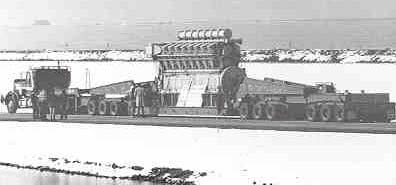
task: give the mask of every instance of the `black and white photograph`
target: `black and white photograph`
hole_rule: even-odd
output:
[[[393,76],[396,72],[396,0],[159,0],[1,0],[0,5],[0,185],[335,185],[396,185],[396,81]]]

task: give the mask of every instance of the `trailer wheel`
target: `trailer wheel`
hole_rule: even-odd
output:
[[[346,120],[345,117],[345,111],[343,107],[341,106],[335,106],[334,113],[334,117],[337,122],[344,122]]]
[[[106,100],[101,100],[98,105],[98,111],[99,115],[109,115],[109,107],[108,102],[104,101]]]
[[[119,102],[114,102],[114,101],[110,103],[110,115],[115,116],[120,115],[119,109],[120,110]]]
[[[119,115],[123,116],[127,116],[128,114],[128,109],[129,111],[128,107],[128,103],[126,102],[120,102],[119,105]]]
[[[312,105],[308,105],[306,108],[305,113],[306,120],[311,121],[317,121],[317,110],[315,106],[316,105],[310,104]]]
[[[98,104],[96,100],[92,99],[90,101],[89,99],[87,106],[87,110],[89,115],[96,115],[98,112]]]
[[[243,119],[248,119],[249,117],[249,108],[248,103],[242,103],[240,107],[240,118]]]
[[[268,120],[276,120],[280,118],[281,118],[282,110],[281,105],[277,104],[270,103],[265,106],[265,113]]]
[[[256,103],[253,107],[252,114],[252,118],[257,120],[260,119],[265,119],[266,115],[265,117],[265,103],[261,102]]]
[[[333,120],[334,116],[334,106],[329,104],[323,104],[320,109],[319,111],[320,115],[320,117],[321,121],[328,122]]]
[[[16,113],[17,109],[17,103],[16,99],[12,98],[8,101],[7,105],[7,109],[8,113]]]

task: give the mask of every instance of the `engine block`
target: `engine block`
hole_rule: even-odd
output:
[[[241,55],[240,49],[241,39],[232,39],[232,31],[229,29],[205,29],[200,30],[184,30],[177,33],[177,40],[172,42],[156,43],[152,45],[153,57],[159,64],[159,89],[165,106],[190,107],[215,106],[215,97],[221,86],[221,77],[224,70],[230,67],[237,67],[240,61]]]

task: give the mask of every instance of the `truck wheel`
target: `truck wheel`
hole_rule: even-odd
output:
[[[248,103],[242,103],[240,107],[240,118],[243,119],[248,119],[249,117],[249,110]]]
[[[120,102],[119,105],[119,115],[123,116],[127,116],[128,114],[128,109],[129,111],[128,107],[128,103],[126,102]]]
[[[90,101],[89,99],[87,106],[87,110],[89,115],[96,115],[98,112],[98,104],[96,100],[92,99]]]
[[[272,103],[268,104],[267,104],[265,108],[265,112],[266,116],[268,119],[269,120],[276,120],[280,118],[281,116],[281,110],[282,112],[280,105],[274,104],[270,104]]]
[[[253,107],[252,114],[252,118],[257,120],[260,119],[264,119],[266,117],[265,114],[265,103],[260,102],[256,103]]]
[[[346,120],[345,117],[345,111],[343,107],[337,106],[336,106],[334,110],[334,117],[337,122],[344,122]]]
[[[320,112],[320,117],[321,121],[328,122],[333,120],[334,114],[334,109],[333,105],[325,104],[323,104],[320,109],[319,114]]]
[[[108,104],[105,100],[101,100],[98,105],[98,111],[99,115],[108,115],[109,113],[109,108]]]
[[[17,102],[16,100],[12,98],[13,99],[11,99],[8,101],[7,106],[8,113],[16,113],[17,109]]]
[[[317,111],[315,107],[315,105],[311,104],[312,105],[308,105],[306,108],[305,113],[306,120],[311,121],[317,121]]]
[[[120,107],[118,102],[111,102],[110,105],[110,115],[115,116],[120,115],[119,109]]]

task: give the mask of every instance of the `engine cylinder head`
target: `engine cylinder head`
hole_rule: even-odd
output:
[[[232,30],[230,29],[208,29],[204,30],[200,29],[202,30],[189,30],[179,31],[177,34],[177,38],[180,40],[205,40],[224,39],[230,39],[232,36]]]

